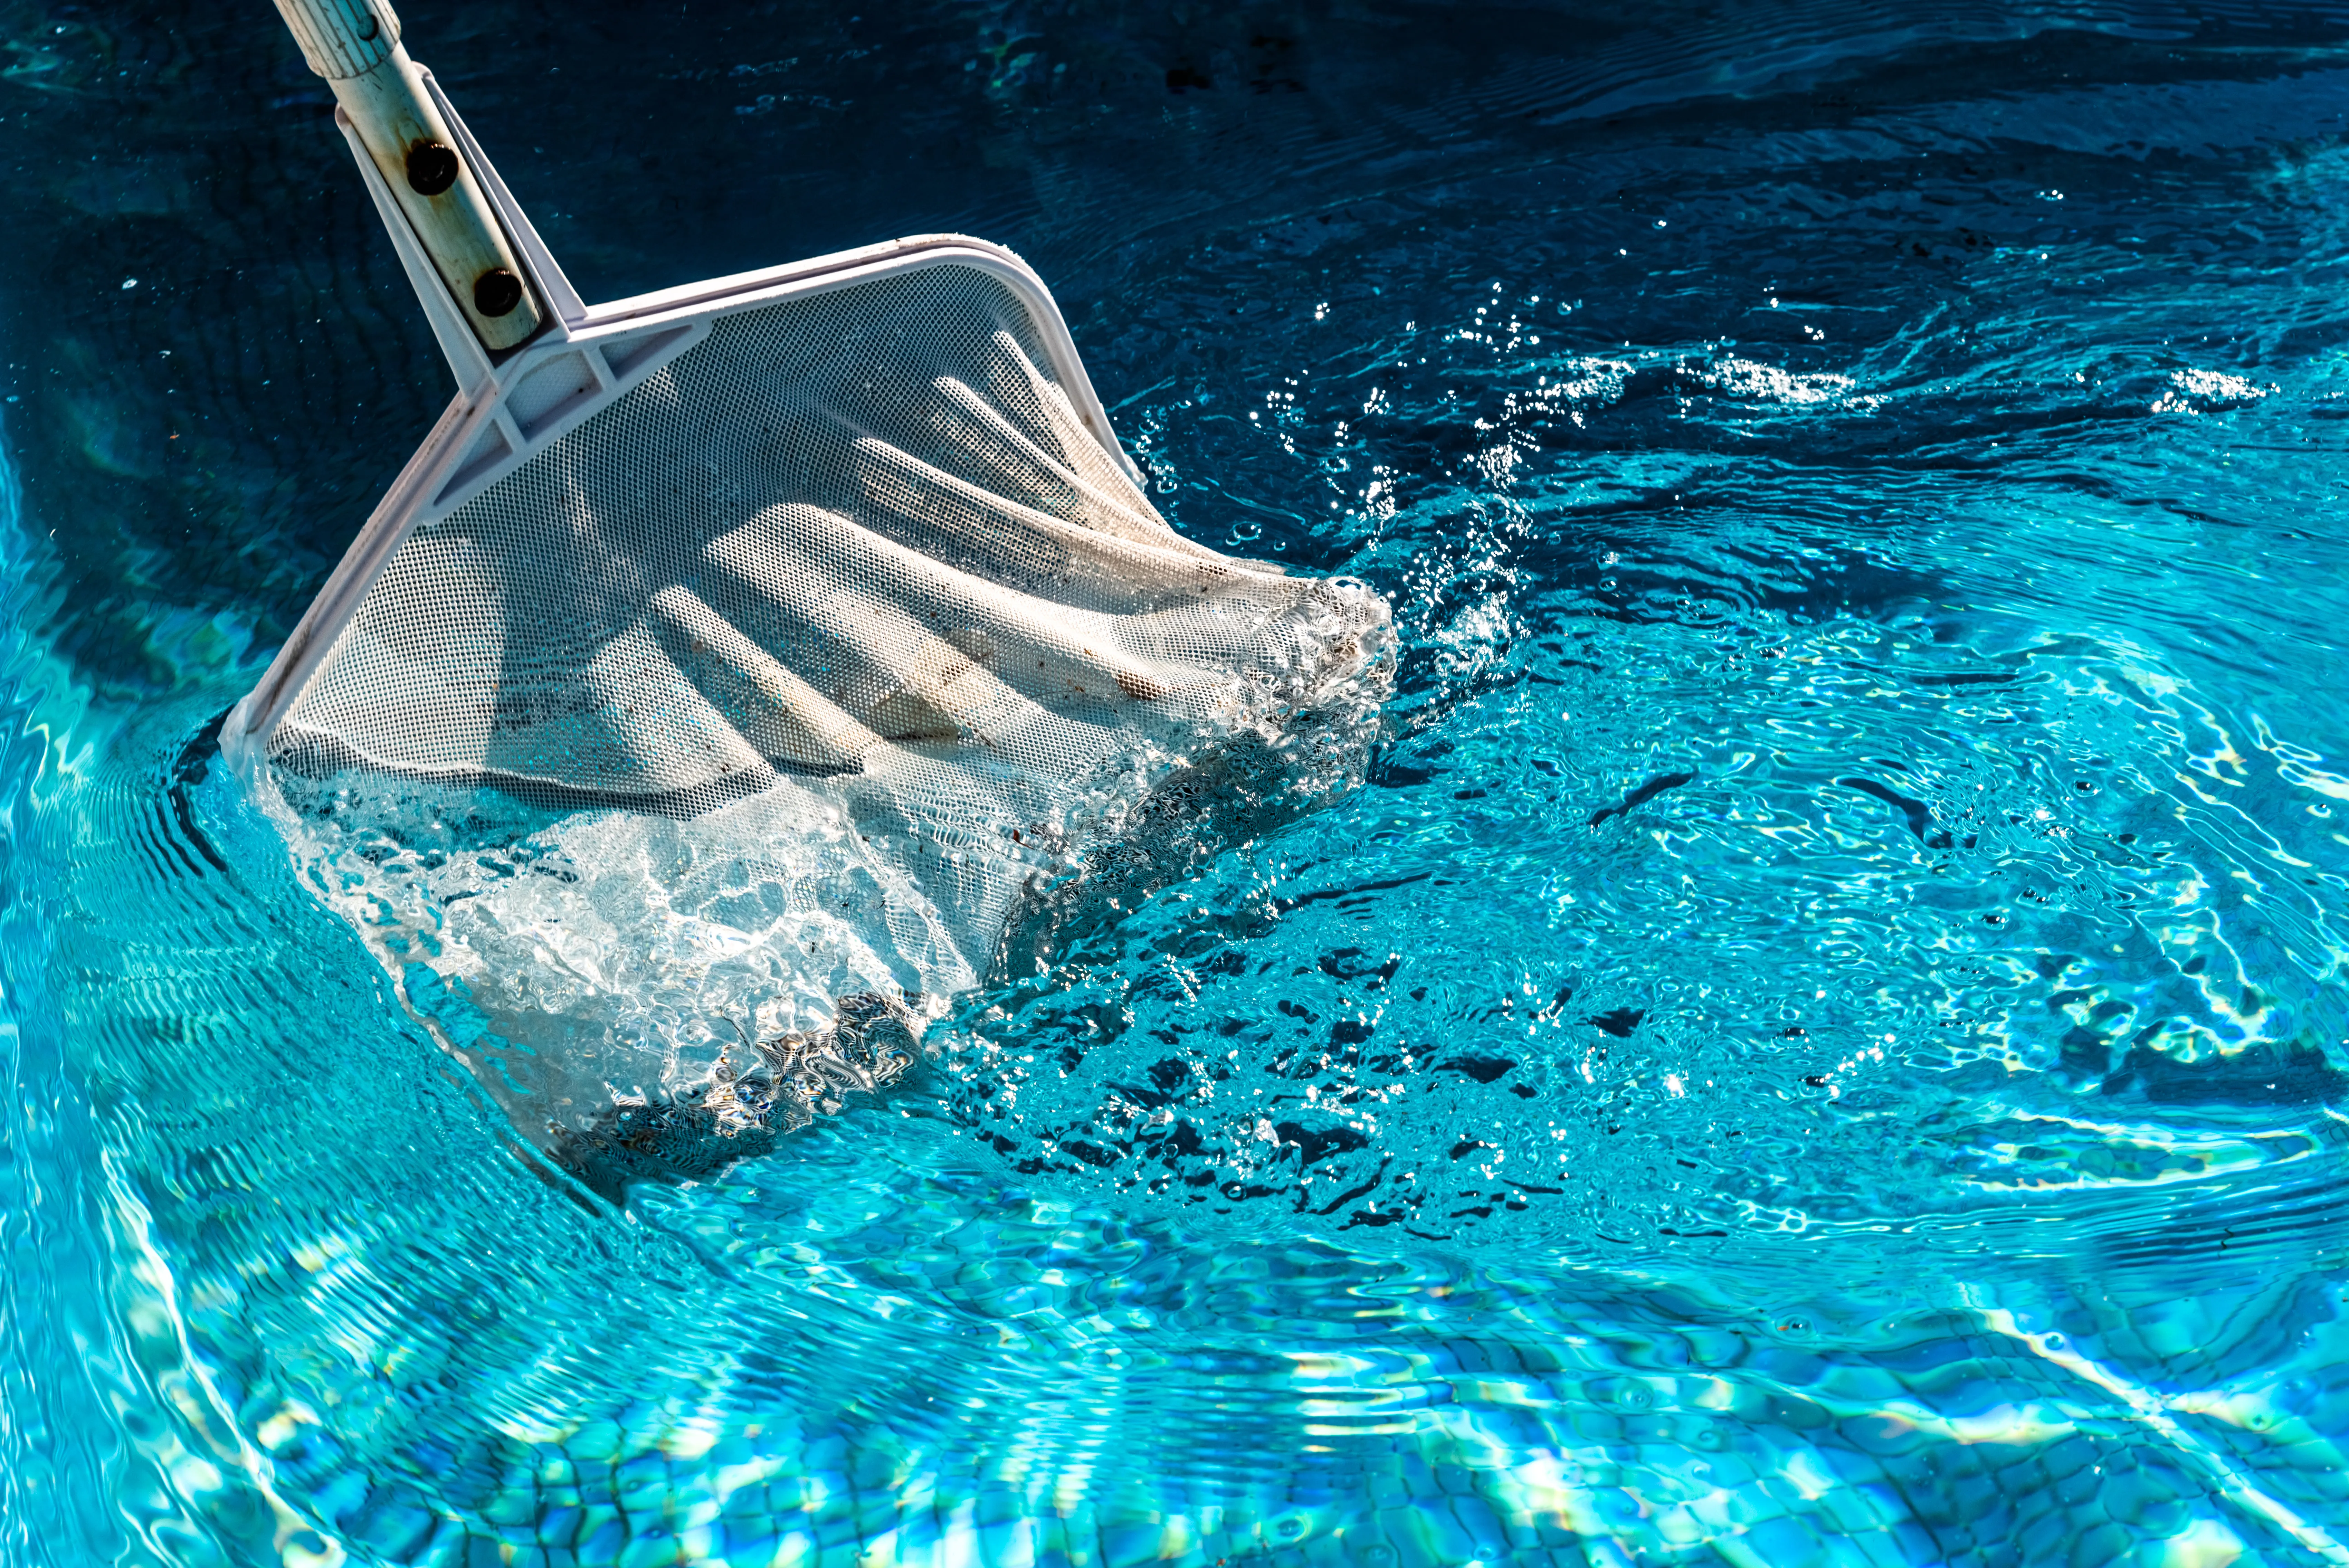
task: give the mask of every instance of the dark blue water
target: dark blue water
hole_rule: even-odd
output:
[[[1222,11],[1024,5],[412,8],[408,32],[591,298],[915,232],[957,228],[1018,247],[1056,287],[1096,383],[1175,524],[1207,544],[1379,586],[1404,634],[1399,688],[1369,784],[966,998],[937,1057],[897,1087],[700,1185],[641,1187],[616,1217],[550,1187],[217,767],[204,727],[250,686],[450,389],[313,81],[266,8],[0,5],[0,454],[7,591],[0,832],[0,1550],[11,1563],[1700,1564],[2349,1563],[2349,11],[2247,3],[1448,8],[1376,1]]]

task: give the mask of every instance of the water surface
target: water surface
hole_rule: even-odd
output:
[[[909,233],[959,228],[1019,248],[1058,290],[1094,379],[1175,525],[1211,546],[1364,577],[1392,597],[1404,641],[1398,693],[1370,783],[965,998],[935,1062],[764,1158],[604,1211],[546,1183],[216,767],[203,731],[253,680],[450,389],[311,79],[266,13],[0,5],[9,705],[0,948],[11,1080],[0,1147],[0,1551],[30,1563],[2278,1563],[2349,1562],[2343,1100],[2349,1094],[2348,547],[2341,543],[2349,12],[2250,3],[1470,8],[1385,4],[1190,15],[1090,5],[837,9],[410,7],[408,31],[591,298]]]

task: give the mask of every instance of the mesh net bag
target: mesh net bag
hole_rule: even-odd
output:
[[[1299,577],[1191,544],[1158,515],[1112,443],[1050,299],[1005,269],[952,259],[658,321],[629,337],[562,344],[549,371],[504,376],[494,412],[448,422],[406,505],[371,525],[378,558],[336,618],[296,633],[307,666],[276,682],[274,718],[252,727],[254,760],[320,888],[347,910],[401,978],[410,1004],[505,1098],[534,1097],[576,1129],[613,1102],[712,1095],[704,1122],[770,1121],[761,1097],[823,1106],[824,1075],[761,1070],[830,1059],[871,1082],[898,1058],[838,1021],[883,1008],[910,1031],[1001,961],[1012,931],[1154,824],[1175,847],[1198,817],[1167,806],[1239,768],[1248,803],[1319,797],[1355,778],[1391,661],[1386,604],[1358,582]],[[798,1044],[746,1052],[777,1028]]]

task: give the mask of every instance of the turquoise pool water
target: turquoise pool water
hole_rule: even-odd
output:
[[[411,8],[409,32],[591,296],[609,296],[900,233],[955,227],[1014,244],[1059,290],[1093,376],[1173,521],[1206,544],[1365,578],[1392,597],[1403,644],[1398,691],[1369,784],[963,998],[932,1063],[758,1160],[601,1211],[546,1184],[211,757],[206,726],[249,686],[448,389],[293,49],[255,13],[4,5],[5,732],[1,757],[0,1550],[11,1563],[1692,1564],[2292,1564],[2348,1562],[2349,566],[2340,482],[2349,442],[2349,12],[2116,3],[1527,10],[1274,5],[1240,16],[944,4],[865,16],[784,4],[728,16]]]

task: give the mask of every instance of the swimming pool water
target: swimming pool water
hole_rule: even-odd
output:
[[[1367,785],[1139,903],[1096,909],[968,998],[909,1079],[704,1184],[639,1187],[616,1216],[545,1183],[211,756],[206,725],[247,688],[447,392],[432,348],[296,57],[261,12],[0,5],[6,580],[0,1166],[0,1549],[11,1563],[1683,1564],[2289,1564],[2349,1562],[2349,559],[2340,485],[2349,441],[2349,11],[2116,4],[1518,8],[1276,5],[1244,13],[947,4],[854,12],[407,8],[408,31],[592,297],[909,232],[961,228],[1019,248],[1057,288],[1094,379],[1174,524],[1210,545],[1365,578],[1392,597],[1403,646],[1397,695]]]

